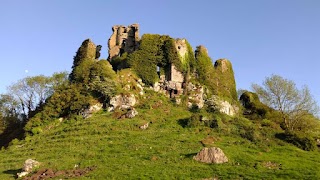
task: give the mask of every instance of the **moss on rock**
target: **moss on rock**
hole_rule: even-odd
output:
[[[261,103],[257,94],[252,92],[246,91],[240,96],[240,100],[242,104],[245,109],[244,114],[246,115],[251,119],[262,118],[266,118],[267,114],[273,110],[264,104],[262,103]]]
[[[195,69],[197,76],[198,81],[206,86],[210,90],[212,94],[220,97],[230,102],[237,101],[237,97],[236,86],[232,65],[230,61],[226,59],[218,59],[213,66],[212,61],[208,54],[207,49],[203,46],[198,46],[195,52],[196,62]]]
[[[214,90],[214,94],[218,95],[218,96],[227,98],[229,100],[233,101],[237,101],[237,97],[236,84],[233,70],[232,65],[230,61],[226,59],[220,59],[215,62],[214,67],[215,71],[213,81],[214,79],[214,85],[213,83]]]
[[[93,63],[95,62],[96,54],[96,46],[90,39],[86,39],[79,48],[77,52],[73,62],[72,71],[69,77],[72,83],[73,82],[88,83],[89,79],[90,68]]]

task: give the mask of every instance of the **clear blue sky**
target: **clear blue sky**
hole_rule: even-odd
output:
[[[250,89],[251,83],[261,83],[267,75],[276,74],[295,81],[298,86],[307,85],[318,102],[320,101],[320,1],[316,0],[201,0],[196,1],[190,0],[138,0],[134,1],[128,0],[56,0],[52,1],[34,0],[1,0],[0,9],[0,60],[1,64],[0,77],[0,93],[4,93],[9,85],[24,77],[42,74],[49,75],[58,71],[70,71],[74,55],[83,40],[90,38],[97,44],[103,45],[102,58],[107,58],[107,42],[112,32],[111,27],[116,24],[128,25],[134,23],[140,23],[140,34],[148,33],[167,34],[176,38],[187,38],[193,47],[200,45],[206,46],[212,59],[227,58],[232,62],[237,83],[237,88]]]

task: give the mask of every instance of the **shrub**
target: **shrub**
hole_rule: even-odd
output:
[[[248,127],[243,127],[245,128],[241,131],[240,132],[240,136],[243,138],[250,140],[252,142],[258,142],[260,139],[260,133],[252,126]]]
[[[221,127],[223,123],[222,124],[222,119],[224,118],[222,114],[214,113],[201,113],[202,119],[203,123],[204,121],[204,126],[211,128],[221,128]]]
[[[116,58],[111,59],[110,63],[112,66],[114,71],[120,70],[126,68],[128,68],[129,67],[128,62],[128,53],[126,52],[124,53],[120,56],[114,57]]]
[[[302,149],[306,151],[312,151],[317,149],[317,146],[315,140],[311,137],[305,134],[301,134],[289,132],[284,133],[276,134],[276,137],[294,145],[301,149]]]
[[[78,84],[73,84],[58,88],[50,98],[48,98],[46,103],[42,111],[38,113],[32,118],[28,122],[25,127],[25,130],[32,133],[33,128],[41,126],[51,121],[56,118],[67,116],[74,114],[78,114],[80,112],[84,109],[88,107],[93,100],[93,98],[87,90],[82,86]]]
[[[261,122],[262,127],[263,126],[272,127],[272,122],[271,121],[267,119],[263,119]]]
[[[31,131],[32,135],[38,134],[42,133],[42,129],[39,127],[34,127],[36,128],[32,128]]]
[[[204,125],[211,128],[218,128],[219,127],[219,123],[217,119],[212,119],[214,120],[210,120],[204,121]]]
[[[194,114],[187,120],[186,127],[197,127],[201,125],[201,118],[200,114],[196,113],[197,114]]]
[[[101,60],[92,65],[92,66],[90,70],[90,77],[89,88],[97,98],[103,101],[104,101],[108,99],[116,93],[118,89],[117,85],[114,80],[117,74],[113,71],[112,67],[108,61],[104,60]]]

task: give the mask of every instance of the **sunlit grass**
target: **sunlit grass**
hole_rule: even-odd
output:
[[[231,128],[226,130],[217,130],[204,127],[184,128],[179,124],[179,120],[190,117],[192,113],[181,107],[175,107],[169,102],[163,100],[162,104],[156,107],[138,107],[139,115],[135,118],[122,120],[114,119],[111,113],[101,112],[88,119],[78,120],[66,120],[44,132],[21,141],[14,141],[12,145],[0,151],[0,179],[13,179],[27,158],[34,158],[42,163],[40,168],[52,168],[56,170],[69,170],[74,168],[75,164],[82,168],[90,166],[97,166],[95,170],[78,179],[198,179],[214,177],[221,179],[320,179],[320,161],[319,152],[306,152],[286,143],[280,143],[275,139],[254,143],[234,133],[232,121],[225,121],[225,126]],[[196,162],[191,158],[204,146],[200,141],[209,136],[215,137],[216,141],[211,145],[219,147],[223,150],[229,159],[228,164],[212,165]],[[148,129],[144,130],[139,129],[140,124],[151,122]],[[268,162],[276,164],[277,168],[268,168],[263,165]],[[155,99],[149,98],[150,103]]]

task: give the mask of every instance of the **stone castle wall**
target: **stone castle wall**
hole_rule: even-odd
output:
[[[124,53],[126,52],[130,53],[138,49],[140,37],[139,36],[139,25],[137,24],[132,24],[127,27],[120,25],[116,25],[112,27],[113,34],[111,36],[108,41],[109,53],[109,57],[108,59],[110,60],[115,57],[120,56]]]

